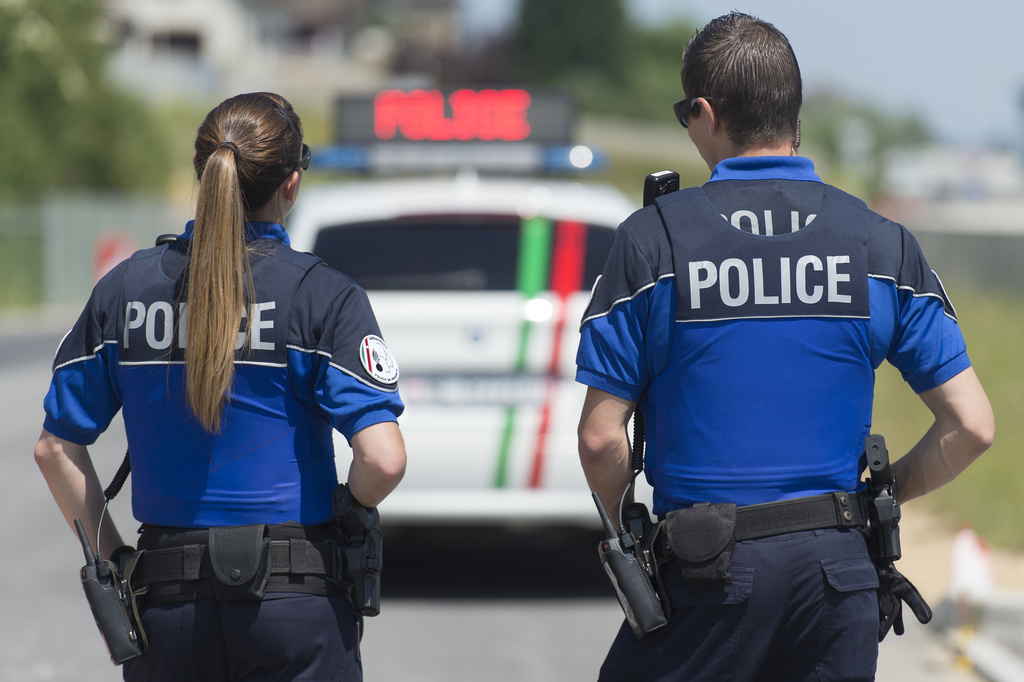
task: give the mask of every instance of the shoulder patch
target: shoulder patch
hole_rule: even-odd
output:
[[[366,335],[360,343],[359,355],[362,366],[371,377],[380,383],[389,385],[397,383],[399,376],[399,370],[396,360],[387,347],[383,339],[375,335]]]

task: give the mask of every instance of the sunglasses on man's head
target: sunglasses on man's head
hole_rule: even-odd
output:
[[[691,96],[678,101],[673,104],[673,108],[676,118],[684,128],[688,128],[688,118],[691,110],[698,105],[697,101],[701,96]]]

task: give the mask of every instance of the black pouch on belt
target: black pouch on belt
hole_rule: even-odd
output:
[[[698,503],[689,508],[674,510],[666,515],[662,531],[666,543],[680,566],[682,575],[688,587],[693,590],[711,589],[731,583],[731,577],[728,570],[735,543],[736,505],[729,503]]]
[[[270,542],[267,524],[255,525],[215,527],[209,529],[208,548],[212,570],[216,579],[215,588],[218,601],[262,600],[270,575]]]

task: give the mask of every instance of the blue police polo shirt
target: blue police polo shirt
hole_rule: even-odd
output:
[[[97,284],[81,316],[58,348],[51,385],[44,401],[46,430],[82,446],[93,443],[122,409],[131,459],[133,515],[141,522],[166,526],[201,527],[294,521],[311,526],[331,519],[332,493],[338,483],[331,430],[336,429],[350,439],[354,433],[375,423],[396,420],[404,408],[397,391],[398,368],[383,341],[365,292],[350,279],[313,256],[291,250],[285,229],[269,222],[246,225],[256,298],[248,306],[249,336],[241,325],[233,381],[218,435],[207,433],[188,410],[185,399],[184,346],[188,304],[182,290],[192,224],[176,242],[141,251],[115,267]]]
[[[636,212],[619,227],[607,264],[584,314],[577,358],[577,381],[640,404],[647,433],[646,473],[655,490],[655,513],[703,501],[753,504],[860,487],[864,438],[870,433],[874,370],[886,359],[900,370],[915,392],[928,391],[970,366],[953,307],[910,232],[868,209],[861,201],[819,181],[809,160],[799,157],[728,158],[716,167],[706,185],[673,193]]]

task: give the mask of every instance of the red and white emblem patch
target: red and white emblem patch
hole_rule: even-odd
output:
[[[397,382],[399,377],[399,369],[395,359],[382,339],[375,335],[368,335],[361,341],[359,350],[361,363],[368,374],[377,381],[383,384],[393,384]]]

